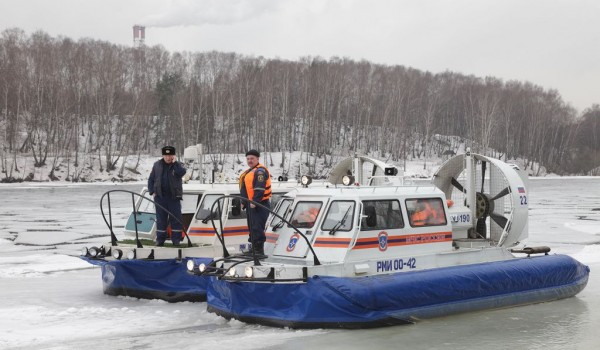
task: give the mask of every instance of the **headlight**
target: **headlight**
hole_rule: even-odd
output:
[[[136,251],[134,250],[132,250],[127,253],[127,259],[132,260],[136,258]]]
[[[229,276],[231,277],[235,277],[236,273],[236,272],[235,268],[230,268],[228,272]]]
[[[301,178],[301,184],[305,186],[308,186],[312,181],[312,177],[311,177],[307,175],[303,175]]]
[[[99,249],[96,247],[91,247],[88,251],[90,256],[93,257],[97,257],[99,253]]]
[[[187,270],[189,271],[193,271],[195,266],[195,264],[193,260],[188,260],[186,264]]]
[[[253,275],[253,270],[252,266],[249,266],[245,267],[245,275],[247,278],[251,278]]]
[[[123,255],[123,254],[122,250],[118,249],[114,249],[112,253],[113,258],[119,260]]]
[[[198,266],[200,267],[198,268],[201,273],[205,271],[206,269],[206,264],[202,263]]]
[[[342,183],[346,186],[349,186],[354,183],[354,177],[349,175],[344,175],[342,179]]]
[[[89,251],[88,251],[87,247],[83,247],[81,251],[81,255],[83,256],[87,256],[89,255]]]

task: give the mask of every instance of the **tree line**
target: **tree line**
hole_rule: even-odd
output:
[[[484,78],[447,71],[437,74],[399,65],[392,66],[341,58],[306,57],[292,61],[218,52],[169,52],[160,46],[127,47],[90,39],[73,40],[66,37],[52,37],[41,31],[28,35],[16,28],[3,31],[0,37],[0,135],[4,173],[7,160],[20,154],[30,154],[38,167],[62,158],[77,167],[85,155],[98,155],[100,170],[114,170],[119,159],[127,154],[152,153],[166,143],[182,149],[187,145],[203,143],[207,153],[242,153],[251,147],[266,151],[302,151],[317,157],[333,155],[376,152],[395,161],[428,157],[458,150],[459,140],[468,142],[473,151],[507,159],[525,158],[528,166],[536,162],[559,174],[585,174],[600,166],[600,105],[593,105],[580,114],[562,99],[558,91],[545,89],[530,82],[506,81],[492,77]]]

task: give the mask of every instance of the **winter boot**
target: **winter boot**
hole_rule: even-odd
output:
[[[265,255],[264,252],[264,242],[260,242],[253,244],[254,248],[254,253],[257,255]]]

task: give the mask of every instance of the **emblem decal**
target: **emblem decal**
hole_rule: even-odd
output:
[[[387,232],[383,231],[379,233],[378,238],[379,245],[378,247],[380,251],[384,251],[387,249],[388,241],[388,236]]]
[[[295,233],[290,238],[286,251],[290,252],[294,250],[297,243],[300,237],[299,234]]]
[[[260,182],[264,182],[265,180],[265,178],[263,174],[259,174],[257,178],[258,181]]]

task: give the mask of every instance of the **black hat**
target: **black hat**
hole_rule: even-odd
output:
[[[175,147],[171,146],[166,146],[162,148],[162,155],[174,155],[176,154],[176,150]]]
[[[260,157],[260,153],[256,150],[254,149],[252,149],[246,152],[246,156],[252,155],[258,157]]]

